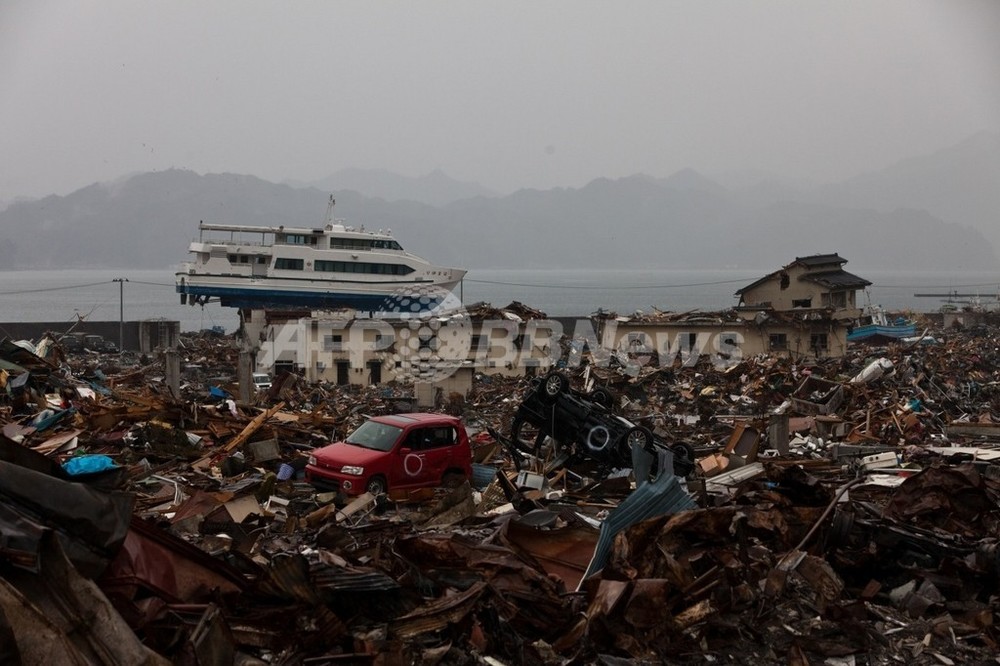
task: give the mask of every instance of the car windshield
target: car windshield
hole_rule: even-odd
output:
[[[389,451],[400,436],[402,428],[372,421],[368,421],[355,430],[345,441],[351,444],[378,451]]]

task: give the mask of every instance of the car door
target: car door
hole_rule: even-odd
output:
[[[455,428],[450,425],[444,424],[428,428],[428,447],[425,452],[425,466],[429,478],[428,482],[436,485],[440,483],[446,470],[451,466],[457,435]]]
[[[429,447],[430,435],[429,428],[418,426],[410,429],[405,435],[402,441],[395,451],[390,482],[390,488],[402,488],[419,487],[433,484],[427,464],[427,451]]]

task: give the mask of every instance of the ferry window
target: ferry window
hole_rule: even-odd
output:
[[[238,261],[238,255],[234,254],[230,254],[229,256],[228,254],[228,261],[232,264],[237,263]]]
[[[291,245],[316,245],[316,239],[317,238],[301,234],[286,234],[284,237],[284,243]]]
[[[270,259],[269,257],[259,256],[257,257],[256,258],[256,263],[259,264],[265,264],[269,263]]]
[[[402,250],[402,249],[398,242],[394,240],[382,239],[376,239],[371,241],[371,248],[376,249]]]
[[[275,269],[294,270],[303,270],[304,266],[304,262],[303,259],[284,258],[277,258],[275,262]]]
[[[316,271],[325,272],[358,273],[395,275],[405,275],[411,273],[414,269],[404,265],[371,263],[367,262],[346,262],[322,260],[317,260],[314,265]]]
[[[367,250],[372,249],[372,241],[365,239],[356,239],[330,238],[330,247],[333,249]]]

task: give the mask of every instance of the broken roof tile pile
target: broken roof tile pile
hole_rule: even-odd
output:
[[[506,441],[512,419],[529,385],[529,380],[480,376],[461,408],[474,440],[477,462],[496,474],[482,483],[345,501],[304,484],[301,473],[308,452],[346,434],[371,415],[404,411],[413,400],[406,386],[359,388],[307,384],[290,375],[252,405],[232,400],[236,351],[230,340],[185,338],[182,395],[170,396],[157,361],[102,365],[0,342],[0,658],[5,663],[474,663],[535,664],[594,663],[984,663],[996,660],[1000,603],[1000,336],[995,328],[936,332],[937,345],[871,347],[809,366],[769,357],[749,358],[722,368],[705,362],[626,372],[629,359],[565,370],[576,390],[608,389],[617,414],[652,428],[664,441],[690,444],[698,458],[694,473],[682,481],[665,473],[635,489],[626,476],[553,465],[550,451],[529,456]]]

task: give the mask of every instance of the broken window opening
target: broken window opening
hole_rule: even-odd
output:
[[[333,335],[324,335],[323,345],[324,351],[343,351],[343,336],[340,334],[335,334]]]

